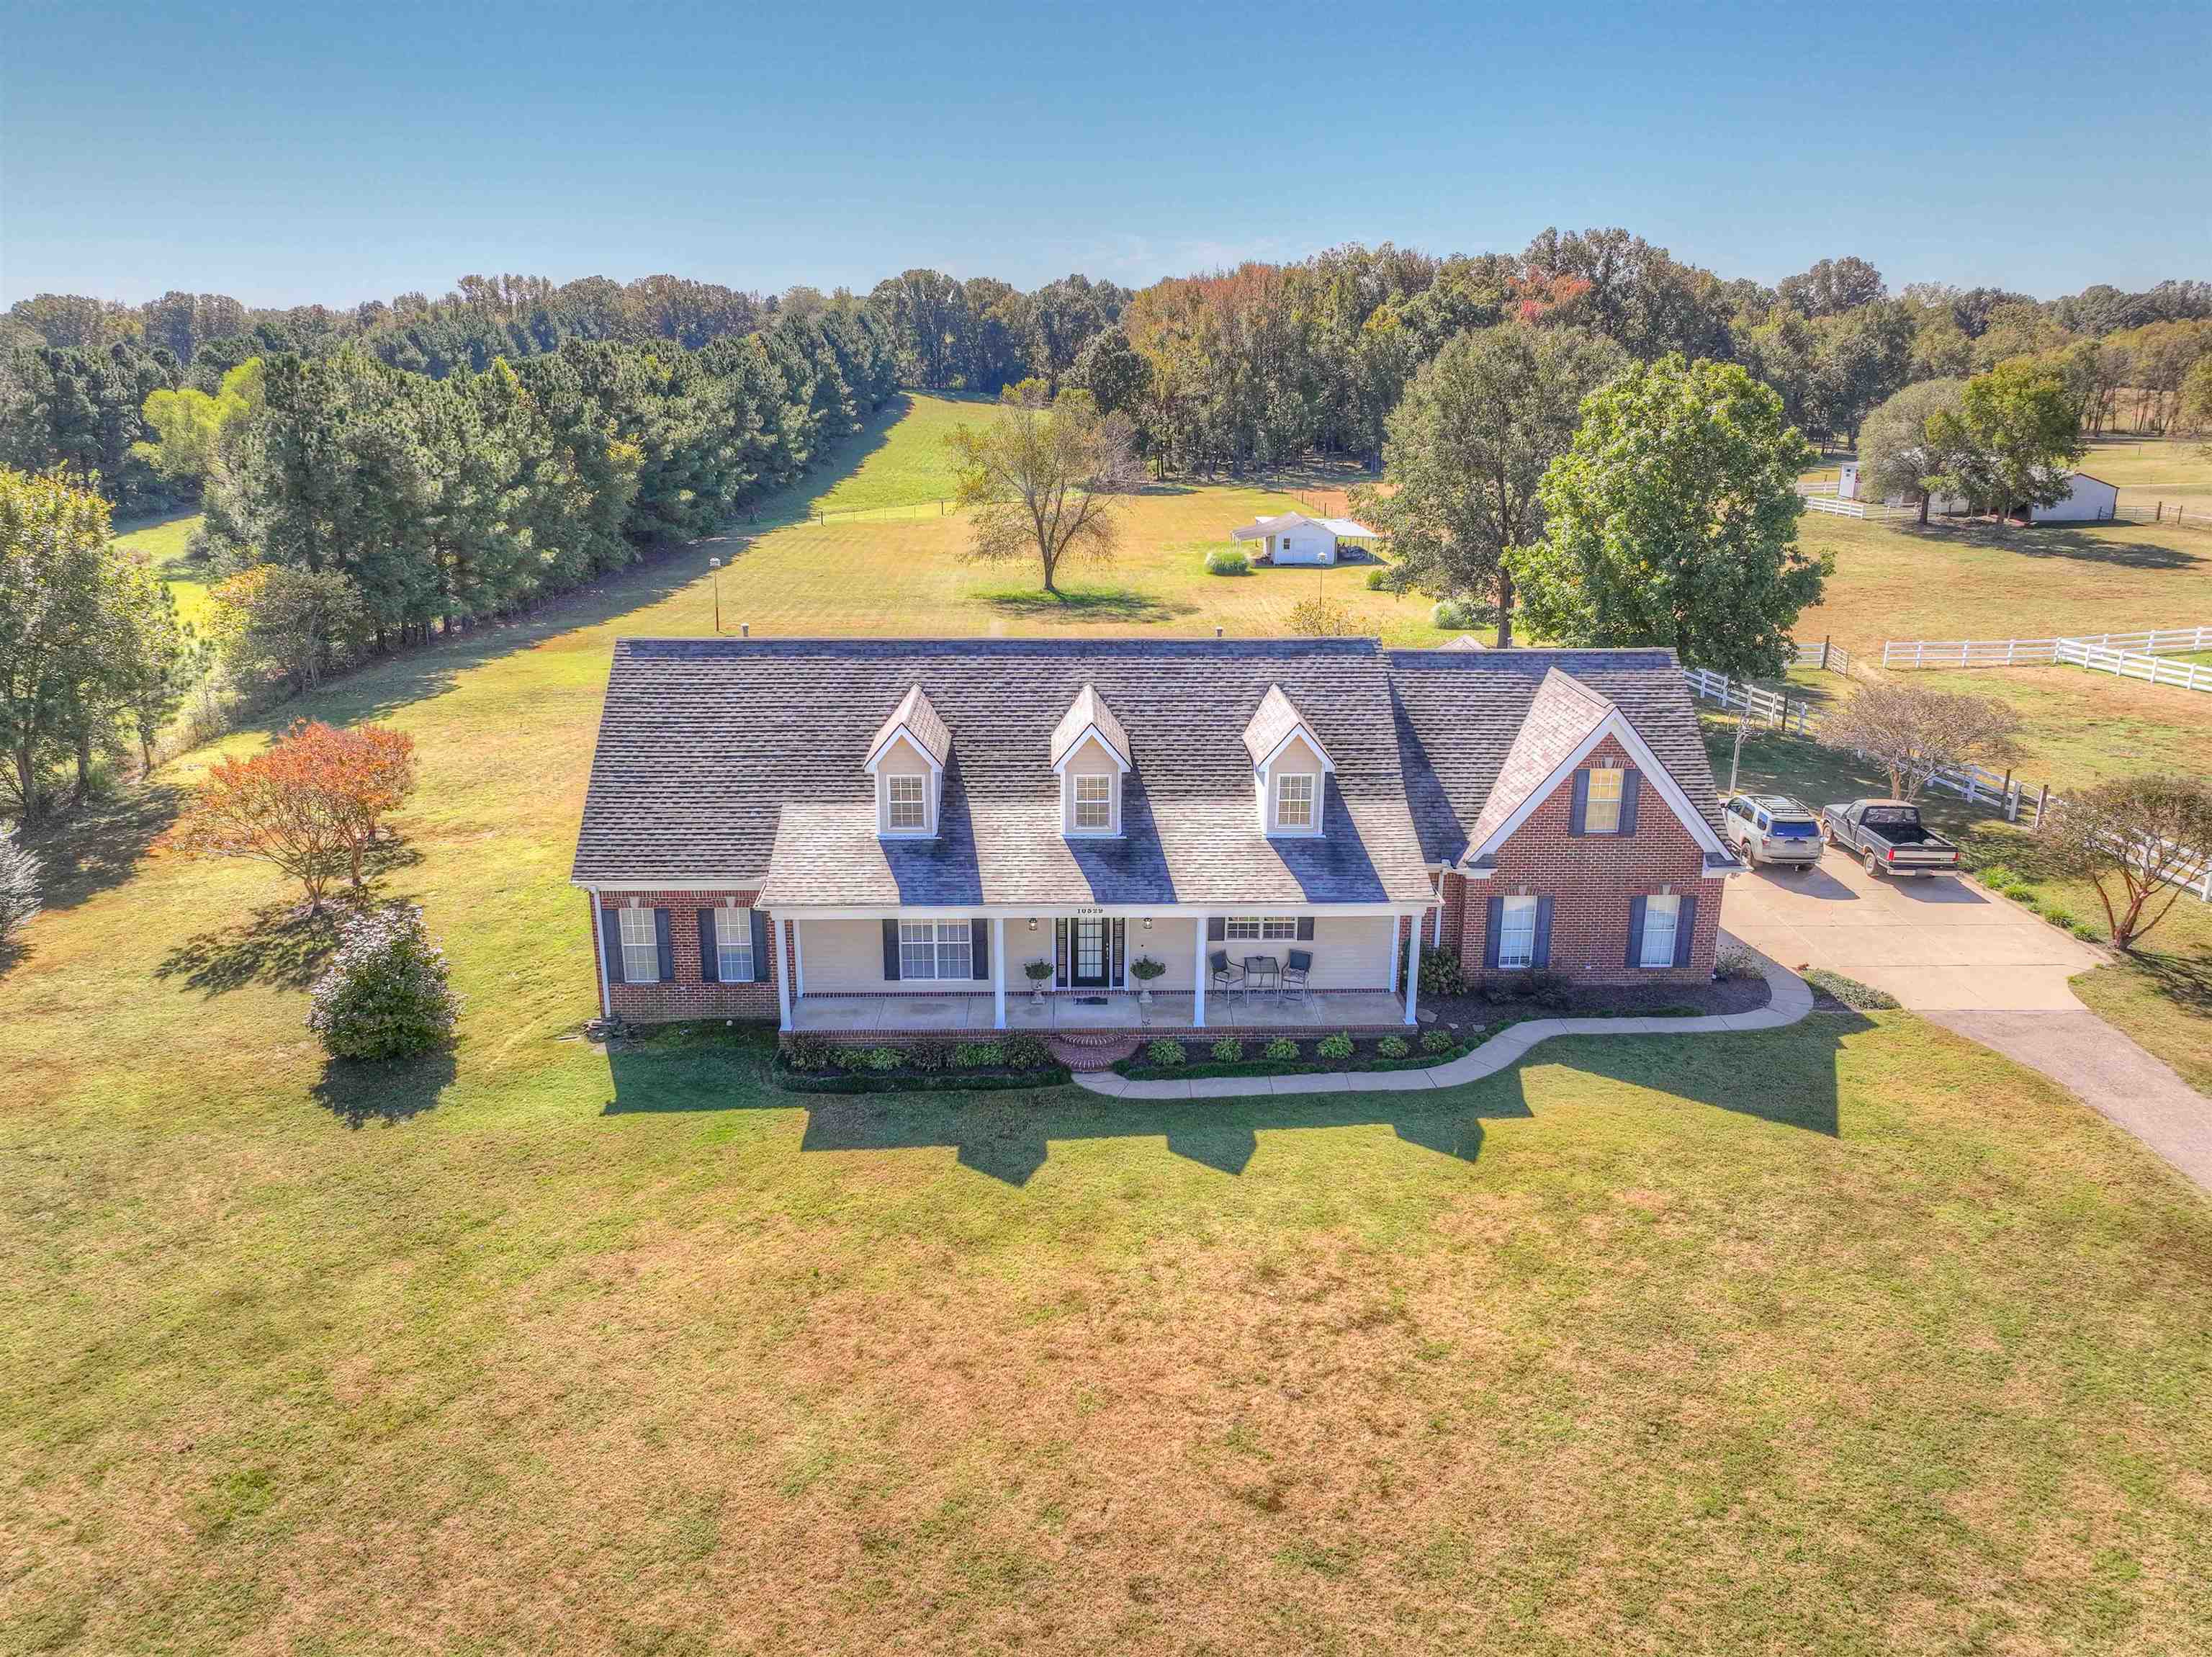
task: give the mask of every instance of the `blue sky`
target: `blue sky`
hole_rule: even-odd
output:
[[[1249,257],[1291,259],[1339,242],[1393,241],[1435,252],[1517,251],[1541,228],[1620,224],[1723,275],[1774,280],[1826,254],[1869,257],[1891,279],[2003,284],[2047,296],[2100,280],[2135,288],[2168,276],[2212,277],[2212,5],[1926,4],[1823,9],[1767,1],[1627,7],[1029,5],[597,6],[458,0],[440,5],[5,3],[0,5],[0,302],[52,289],[139,301],[175,286],[274,304],[441,292],[465,271],[629,277],[663,271],[770,291],[799,282],[860,288],[915,264],[1033,285],[1074,269],[1132,285]]]

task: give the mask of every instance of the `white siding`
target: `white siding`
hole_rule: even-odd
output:
[[[872,920],[798,920],[803,962],[803,990],[811,995],[855,990],[881,990],[896,987],[884,979],[880,922]]]
[[[1336,557],[1336,539],[1333,533],[1316,524],[1305,523],[1277,532],[1269,536],[1269,555],[1278,565],[1294,564],[1303,565],[1333,564]]]
[[[2032,515],[2033,522],[2040,523],[2100,521],[2112,518],[2117,501],[2117,487],[2076,472],[2070,478],[2071,494],[2053,506],[2035,508]]]
[[[890,833],[888,785],[882,780],[892,776],[921,775],[926,780],[933,774],[929,759],[902,734],[890,741],[877,765],[879,819],[878,833]],[[937,803],[934,789],[926,789],[930,830],[933,832],[936,821]],[[914,830],[900,830],[899,834],[913,834]]]
[[[1115,758],[1095,736],[1085,739],[1066,759],[1062,774],[1063,833],[1096,835],[1103,832],[1096,829],[1077,830],[1074,824],[1074,778],[1079,776],[1107,775],[1115,782],[1111,792],[1114,820],[1112,832],[1118,834],[1121,827],[1121,807],[1120,768]]]

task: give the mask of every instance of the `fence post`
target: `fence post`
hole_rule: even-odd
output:
[[[2008,822],[2017,822],[2019,799],[2012,772],[2009,767],[2006,773],[2003,785],[2005,813]]]
[[[1820,667],[1822,671],[1828,671],[1830,667],[1830,652],[1832,642],[1832,636],[1824,636],[1821,649]]]
[[[2045,819],[2050,789],[2047,783],[2039,789],[2033,829],[2039,832]]]

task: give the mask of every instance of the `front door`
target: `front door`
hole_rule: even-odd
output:
[[[1107,921],[1101,917],[1077,917],[1073,923],[1071,984],[1077,987],[1105,987],[1109,982],[1109,958],[1108,949]]]

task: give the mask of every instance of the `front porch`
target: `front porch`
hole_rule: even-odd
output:
[[[994,1030],[994,1000],[990,995],[850,995],[802,993],[792,1010],[792,1030],[825,1033],[963,1032],[988,1033]],[[1332,1031],[1347,1028],[1401,1026],[1407,1021],[1405,996],[1383,991],[1215,993],[1206,996],[1206,1024],[1215,1030]],[[1189,993],[1156,992],[1150,1006],[1140,1005],[1137,993],[1119,991],[1055,992],[1034,1000],[1025,992],[1010,992],[1006,996],[1005,1029],[1046,1034],[1071,1031],[1181,1032],[1196,1027],[1194,997]]]

